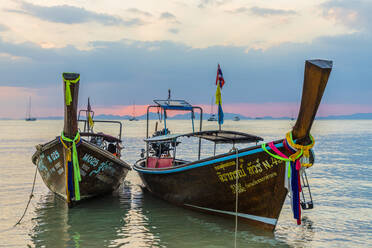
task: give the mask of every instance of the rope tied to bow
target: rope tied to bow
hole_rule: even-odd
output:
[[[313,137],[310,133],[309,136],[311,143],[307,145],[303,145],[297,144],[293,141],[292,132],[288,132],[286,135],[286,139],[287,143],[290,147],[291,148],[296,151],[296,152],[288,157],[293,161],[294,161],[298,159],[299,156],[300,158],[301,166],[307,167],[311,167],[313,163],[310,163],[310,151],[314,146],[315,142]]]
[[[313,147],[315,142],[313,137],[309,134],[310,139],[311,143],[307,145],[301,145],[297,144],[293,141],[292,132],[288,132],[286,135],[286,139],[283,140],[283,145],[286,149],[291,155],[287,156],[283,153],[275,146],[274,141],[268,144],[271,149],[274,153],[268,151],[266,147],[266,142],[261,145],[262,149],[271,156],[279,160],[285,161],[286,164],[284,176],[284,187],[290,192],[291,198],[291,205],[295,220],[297,218],[297,224],[301,224],[300,192],[302,191],[300,175],[302,169],[312,166],[312,163],[310,163],[310,151]]]
[[[72,162],[74,174],[74,182],[75,196],[75,200],[80,200],[80,194],[79,183],[81,180],[81,178],[79,164],[77,151],[76,144],[80,142],[80,134],[81,133],[77,132],[73,140],[67,137],[65,137],[63,131],[61,133],[60,140],[63,146],[67,149],[68,153],[67,157],[66,155],[67,162],[71,162],[71,158],[72,158]],[[71,146],[67,146],[65,142],[63,141],[70,142],[73,144]],[[71,151],[71,147],[72,149],[72,154]]]

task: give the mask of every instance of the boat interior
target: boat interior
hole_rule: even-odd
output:
[[[147,144],[148,149],[147,153],[143,148],[141,156],[143,159],[138,161],[137,165],[148,168],[167,168],[174,167],[190,163],[193,161],[184,160],[176,158],[177,152],[177,148],[181,143],[180,138],[185,137],[189,138],[191,137],[201,139],[212,142],[214,146],[213,156],[216,156],[216,146],[219,144],[230,144],[231,148],[226,152],[229,153],[235,151],[235,144],[248,143],[254,143],[257,145],[258,142],[263,141],[263,138],[257,136],[235,131],[219,130],[213,130],[194,132],[183,134],[171,134],[169,130],[167,130],[165,135],[165,129],[154,133],[153,137],[144,140]],[[201,151],[201,142],[199,142],[199,155]],[[145,154],[148,154],[144,160]],[[198,157],[200,161],[200,154]]]
[[[94,111],[90,110],[88,106],[88,109],[84,110],[79,110],[78,119],[78,123],[82,123],[82,129],[79,127],[80,136],[85,140],[103,149],[108,151],[117,157],[120,158],[123,147],[121,146],[122,140],[121,141],[122,127],[122,123],[119,121],[97,120],[94,120]],[[115,136],[101,132],[95,132],[94,127],[96,123],[115,125],[117,128],[117,132],[116,136]]]

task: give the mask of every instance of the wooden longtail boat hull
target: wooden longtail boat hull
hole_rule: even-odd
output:
[[[131,167],[123,161],[118,159],[112,154],[84,140],[77,146],[80,171],[82,181],[79,183],[81,199],[86,199],[92,197],[109,193],[118,188],[123,181]],[[66,191],[65,158],[64,160],[63,146],[58,138],[39,147],[32,158],[33,163],[38,167],[38,170],[46,186],[53,192],[67,200]]]
[[[150,192],[159,197],[174,204],[195,210],[228,217],[235,218],[236,196],[236,159],[238,155],[238,204],[237,215],[240,220],[272,230],[275,228],[283,204],[288,191],[284,186],[285,163],[281,160],[276,159],[267,154],[259,145],[248,149],[240,150],[237,155],[235,152],[209,158],[169,169],[149,169],[141,166],[145,161],[141,160],[136,163],[135,169],[139,174],[145,186]],[[281,143],[275,144],[283,153],[287,153],[282,147]]]
[[[63,73],[64,96],[64,128],[61,136],[43,145],[37,145],[35,154],[32,157],[32,161],[36,166],[44,182],[49,189],[66,200],[69,206],[73,206],[75,202],[92,197],[108,193],[118,188],[131,168],[128,164],[116,157],[113,153],[120,154],[120,140],[104,134],[97,134],[93,133],[93,129],[94,122],[90,115],[91,111],[90,104],[88,98],[88,110],[84,111],[87,113],[88,131],[84,125],[84,136],[89,138],[86,140],[82,139],[78,127],[77,108],[80,79],[80,75],[76,73]],[[88,128],[91,121],[91,129]],[[120,132],[119,137],[121,137],[121,125]],[[100,146],[94,144],[100,144]]]
[[[280,212],[287,194],[285,183],[286,165],[284,161],[270,155],[259,146],[255,146],[243,149],[238,152],[232,152],[189,163],[172,163],[172,166],[160,168],[161,163],[157,163],[154,167],[147,158],[162,160],[161,154],[157,154],[158,147],[154,146],[151,156],[149,154],[149,147],[147,143],[147,155],[145,159],[140,160],[134,165],[134,169],[138,172],[146,188],[153,194],[174,204],[195,210],[232,217],[238,216],[239,219],[271,230],[275,228]],[[310,130],[318,108],[332,68],[332,61],[320,60],[308,60],[305,64],[304,82],[301,105],[296,123],[292,130],[291,140],[296,140],[296,144],[291,145],[298,147],[299,156],[303,156],[304,165],[311,166],[313,157],[309,150],[313,143],[310,134]],[[291,154],[283,146],[283,140],[273,142],[277,149],[288,158]],[[299,190],[300,186],[294,186],[297,195],[293,199],[293,204],[300,209]],[[148,128],[146,142],[159,142],[159,147],[164,149],[165,145],[161,146],[165,139],[149,139]],[[301,165],[298,160],[296,166],[291,169],[297,173],[293,178],[297,178],[300,183],[299,172]],[[294,215],[300,224],[299,209]],[[174,147],[178,145],[175,141],[171,141]],[[238,182],[235,181],[238,173]],[[199,142],[199,154],[200,152],[200,140]],[[272,150],[268,146],[266,150]]]

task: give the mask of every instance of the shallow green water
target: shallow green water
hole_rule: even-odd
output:
[[[234,247],[235,225],[231,220],[199,213],[172,206],[143,192],[140,187],[141,181],[134,170],[128,174],[125,184],[113,195],[91,200],[72,209],[68,209],[66,204],[49,191],[38,176],[36,181],[35,196],[21,225],[13,226],[22,214],[30,193],[35,166],[30,162],[36,144],[43,143],[58,135],[62,129],[63,121],[38,121],[34,122],[16,121],[0,121],[0,247],[182,247]],[[268,233],[238,222],[237,247],[369,247],[372,243],[372,174],[370,170],[372,163],[372,121],[316,121],[312,132],[316,140],[316,164],[308,171],[315,204],[315,209],[303,212],[303,224],[298,226],[292,217],[288,199],[284,206],[275,233]],[[226,121],[224,128],[251,133],[261,136],[267,140],[282,138],[294,123],[290,121],[253,120],[236,122]],[[140,150],[143,146],[143,138],[145,134],[145,121],[131,122],[124,121],[123,139],[125,148],[123,158],[132,164],[139,158]],[[170,129],[189,131],[190,122],[185,121],[169,121]],[[195,155],[195,147],[186,139],[182,155],[186,157]],[[213,147],[205,143],[204,156],[209,154]],[[216,128],[214,123],[205,122],[205,129]],[[221,147],[219,151],[226,151],[227,147]],[[115,127],[109,127],[107,131],[113,131]]]

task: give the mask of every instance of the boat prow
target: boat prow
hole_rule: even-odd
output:
[[[78,91],[80,79],[80,75],[75,73],[63,73],[63,79],[65,90],[65,108],[64,129],[60,136],[45,144],[36,146],[36,152],[32,157],[32,161],[36,166],[45,184],[51,191],[60,196],[67,201],[68,205],[72,206],[78,202],[85,199],[109,193],[117,189],[123,181],[131,167],[121,159],[121,136],[122,126],[121,122],[115,121],[93,120],[94,113],[91,109],[89,99],[87,110],[80,110],[78,118],[77,113]],[[104,123],[117,124],[119,128],[119,133],[117,137],[101,133],[94,133],[93,128],[94,124],[99,122]],[[80,132],[78,129],[78,122],[84,123],[84,131]],[[86,115],[86,119],[80,118],[83,111]]]
[[[333,62],[320,60],[311,60],[306,62],[303,93],[299,116],[296,125],[286,138],[259,145],[257,143],[263,140],[255,135],[244,135],[231,131],[201,131],[202,112],[200,108],[200,131],[189,134],[179,135],[170,134],[164,118],[164,129],[155,133],[153,137],[149,137],[149,132],[147,128],[146,149],[143,153],[143,158],[135,163],[134,168],[139,174],[147,190],[158,197],[176,205],[194,210],[227,217],[232,219],[237,218],[242,221],[271,230],[275,228],[288,191],[291,191],[295,209],[294,216],[299,224],[301,220],[298,216],[299,208],[311,208],[313,203],[302,200],[298,190],[300,178],[299,170],[306,168],[301,165],[302,157],[307,159],[303,164],[308,166],[314,162],[313,153],[309,150],[313,143],[310,134],[310,130],[327,82]],[[190,161],[176,158],[177,147],[182,144],[178,139],[184,136],[197,138],[198,148],[198,159]],[[173,110],[187,110],[193,112],[197,107],[191,105],[184,101],[164,100],[166,101],[156,101],[157,105],[148,107],[160,108],[166,118],[166,111]],[[201,139],[213,142],[215,147],[219,144],[232,144],[231,149],[221,154],[216,154],[216,147],[213,155],[204,159],[200,159],[201,149]],[[240,150],[234,147],[238,143],[256,143]],[[194,130],[194,121],[192,117],[192,126]],[[294,147],[289,147],[288,142]],[[292,139],[296,140],[295,145]]]

